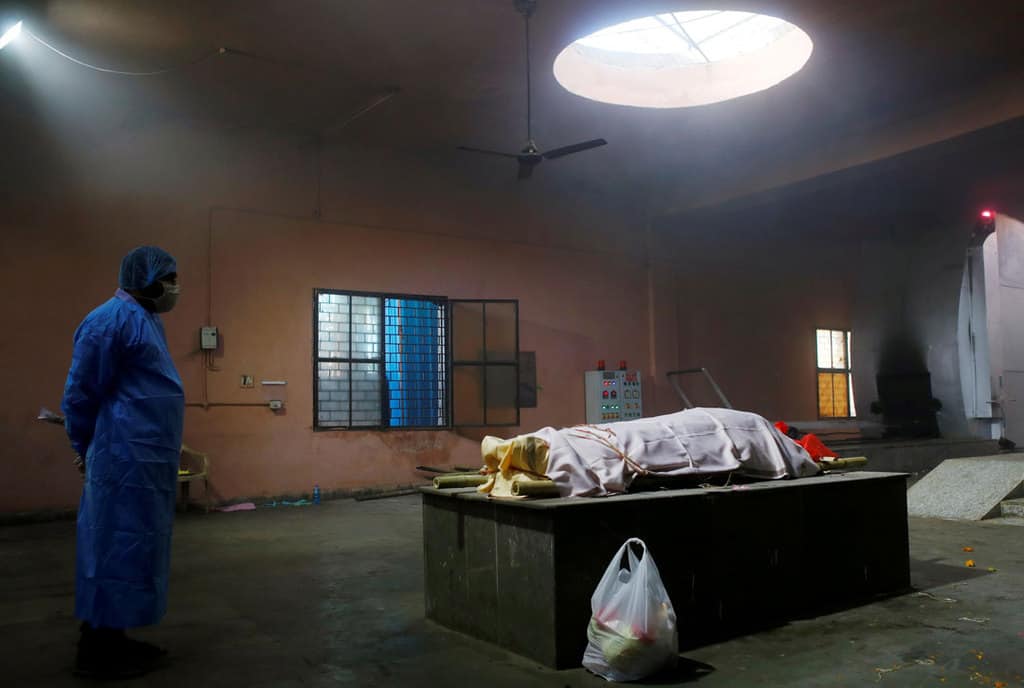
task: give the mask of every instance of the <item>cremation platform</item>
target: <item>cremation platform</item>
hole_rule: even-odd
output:
[[[426,615],[437,623],[491,642],[553,668],[579,667],[585,646],[591,596],[611,557],[629,536],[644,539],[661,573],[678,618],[681,648],[693,647],[768,626],[824,608],[853,604],[880,595],[909,589],[909,552],[905,473],[861,472],[717,488],[668,490],[590,499],[497,500],[474,491],[422,488]]]

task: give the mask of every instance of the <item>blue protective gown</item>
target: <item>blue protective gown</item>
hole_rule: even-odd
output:
[[[181,381],[169,355],[160,317],[147,311],[120,288],[114,297],[88,315],[75,333],[73,357],[62,405],[72,446],[86,461],[86,477],[77,520],[76,616],[94,627],[125,628],[156,624],[166,611],[170,548],[184,412],[184,396]]]

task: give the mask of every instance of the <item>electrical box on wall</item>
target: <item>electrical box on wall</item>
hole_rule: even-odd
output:
[[[218,331],[216,327],[205,326],[200,329],[200,348],[203,350],[217,350]]]
[[[586,423],[594,424],[637,419],[643,417],[641,376],[638,370],[619,370],[615,371],[593,370],[585,372]]]

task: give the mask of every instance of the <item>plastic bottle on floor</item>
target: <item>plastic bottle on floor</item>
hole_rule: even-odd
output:
[[[312,500],[314,505],[319,505],[321,502],[321,493],[319,485],[315,483],[313,490],[313,496]]]

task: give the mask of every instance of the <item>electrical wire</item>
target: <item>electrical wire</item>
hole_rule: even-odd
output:
[[[201,350],[201,360],[203,369],[202,390],[202,404],[205,408],[209,403],[208,380],[209,367],[207,360],[207,354],[206,350]]]
[[[60,56],[78,65],[98,72],[117,75],[138,77],[147,76],[157,76],[189,68],[199,64],[213,57],[229,53],[225,47],[212,50],[193,60],[176,66],[163,69],[147,71],[130,71],[111,69],[91,64],[78,59],[60,50],[25,28],[23,32],[38,43]]]

